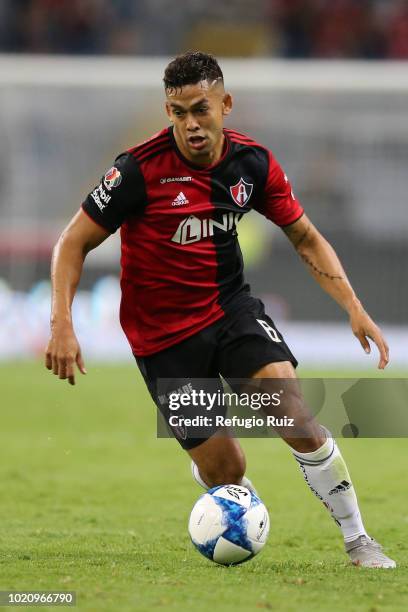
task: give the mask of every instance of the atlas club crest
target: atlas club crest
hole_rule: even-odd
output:
[[[232,197],[234,201],[238,206],[243,207],[249,200],[252,194],[253,190],[253,184],[248,183],[241,177],[238,183],[230,188],[230,192]]]

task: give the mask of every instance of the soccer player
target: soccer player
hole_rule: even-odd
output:
[[[225,89],[222,71],[213,56],[197,52],[178,56],[166,68],[164,78],[167,114],[171,124],[152,138],[120,154],[61,235],[53,252],[51,336],[46,352],[46,367],[59,377],[75,384],[75,363],[83,375],[86,369],[71,318],[71,307],[86,255],[121,227],[122,257],[120,321],[142,374],[155,403],[168,422],[169,415],[168,398],[160,392],[160,380],[229,379],[296,380],[296,360],[259,299],[252,296],[243,276],[243,263],[237,236],[238,219],[253,209],[281,227],[320,286],[348,312],[352,330],[366,352],[370,352],[369,338],[378,346],[380,370],[388,364],[388,348],[381,332],[358,300],[335,253],[304,212],[286,176],[270,151],[247,136],[222,126],[232,109],[233,99]],[[279,432],[290,447],[310,489],[323,502],[342,531],[346,551],[355,566],[394,568],[396,563],[384,554],[380,545],[366,534],[348,469],[333,437],[311,417],[295,383],[286,404],[288,417],[296,417],[293,433],[284,428]],[[193,476],[205,488],[231,483],[253,486],[245,475],[245,459],[239,443],[228,431],[209,427],[206,438],[190,436],[185,428],[174,426],[174,435],[191,457]]]

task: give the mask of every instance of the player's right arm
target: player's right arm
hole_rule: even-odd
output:
[[[74,217],[62,233],[53,251],[51,269],[52,291],[51,324],[51,336],[46,348],[45,359],[45,366],[61,379],[67,379],[71,385],[75,385],[75,363],[82,374],[86,373],[80,347],[74,331],[71,312],[72,304],[81,275],[84,261],[88,252],[98,246],[110,235],[109,231],[98,225],[81,210]]]
[[[82,374],[86,373],[80,347],[74,332],[71,313],[71,307],[81,275],[84,261],[88,252],[95,248],[118,229],[129,216],[140,213],[146,199],[144,181],[142,174],[136,161],[130,153],[124,153],[116,158],[115,165],[106,172],[99,185],[87,197],[80,210],[62,233],[53,251],[51,270],[52,290],[51,336],[46,349],[45,366],[61,379],[67,379],[71,385],[75,384],[75,363]]]

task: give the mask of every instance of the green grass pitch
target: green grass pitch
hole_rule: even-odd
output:
[[[0,472],[1,476],[0,531],[0,590],[76,590],[79,610],[139,611],[192,609],[222,611],[272,610],[287,611],[359,611],[372,612],[408,610],[407,532],[408,522],[407,484],[408,450],[407,440],[343,440],[339,442],[352,474],[368,529],[398,562],[398,570],[363,570],[348,565],[338,530],[322,506],[308,490],[288,449],[280,440],[243,440],[248,460],[248,475],[252,478],[271,514],[270,540],[260,555],[249,563],[233,568],[218,567],[196,553],[189,540],[187,525],[190,509],[201,492],[190,476],[188,459],[175,441],[155,439],[155,411],[135,366],[88,365],[88,376],[79,376],[76,388],[57,380],[39,364],[0,364],[1,402]]]

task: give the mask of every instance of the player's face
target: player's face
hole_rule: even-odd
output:
[[[174,133],[178,147],[186,158],[200,165],[208,165],[216,162],[221,156],[224,142],[223,127],[224,117],[230,113],[232,106],[232,96],[225,92],[222,82],[218,81],[210,84],[206,81],[202,82],[194,85],[188,85],[175,91],[168,91],[166,105],[167,114],[174,125]]]

